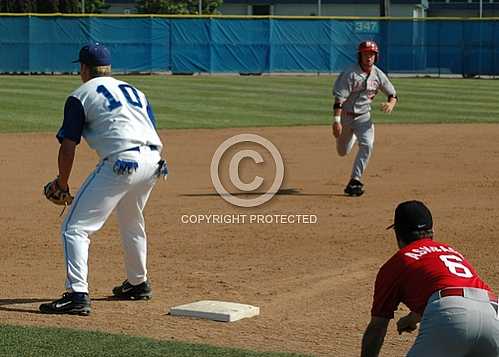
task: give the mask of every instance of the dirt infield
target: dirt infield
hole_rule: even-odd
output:
[[[92,239],[90,255],[90,280],[93,314],[88,317],[50,316],[38,314],[38,304],[57,297],[63,292],[64,262],[59,236],[59,208],[49,204],[41,195],[42,185],[56,174],[57,143],[53,134],[35,134],[1,135],[0,163],[2,168],[1,203],[2,250],[0,254],[0,319],[3,323],[80,328],[152,337],[163,340],[180,340],[261,350],[300,352],[323,356],[358,356],[362,332],[368,322],[374,280],[378,267],[397,250],[393,233],[384,229],[392,220],[394,206],[404,199],[424,200],[433,211],[437,240],[448,242],[461,251],[495,290],[499,293],[499,273],[496,266],[499,249],[497,243],[499,176],[499,125],[377,125],[375,150],[365,178],[366,194],[359,198],[344,198],[342,191],[350,173],[353,156],[338,158],[328,127],[311,127],[211,130],[174,130],[161,133],[166,145],[171,174],[167,183],[157,185],[145,210],[149,240],[149,272],[155,296],[150,302],[120,302],[107,299],[113,286],[124,279],[121,245],[114,216]],[[257,133],[271,140],[281,151],[286,165],[285,192],[261,207],[245,209],[232,206],[215,194],[210,178],[210,159],[220,142],[238,133]],[[262,308],[259,317],[228,324],[168,316],[168,307],[200,299],[217,299],[252,304]],[[317,224],[198,224],[182,223],[182,217],[206,214],[317,215]],[[70,184],[74,192],[96,163],[96,157],[84,143],[79,149]],[[393,322],[381,353],[385,356],[401,356],[411,345],[415,335],[398,336]],[[249,171],[256,166],[244,161]],[[405,306],[396,316],[406,312]]]

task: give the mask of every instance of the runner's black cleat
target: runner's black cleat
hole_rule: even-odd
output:
[[[349,196],[356,197],[361,196],[364,192],[363,188],[363,184],[359,181],[355,179],[351,179],[350,181],[344,190],[344,193]]]

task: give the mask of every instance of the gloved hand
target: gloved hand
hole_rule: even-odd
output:
[[[72,202],[74,197],[70,194],[69,187],[66,189],[61,188],[58,177],[48,183],[44,187],[43,192],[46,198],[53,203],[57,205],[61,205],[66,206],[70,205]]]

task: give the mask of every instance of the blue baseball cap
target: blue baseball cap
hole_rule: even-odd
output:
[[[91,43],[86,45],[81,48],[79,54],[79,58],[72,63],[78,62],[93,66],[106,66],[111,64],[111,55],[108,49],[103,45],[99,43]]]

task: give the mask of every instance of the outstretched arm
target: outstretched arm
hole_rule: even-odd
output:
[[[361,357],[376,357],[378,356],[384,341],[386,334],[388,325],[390,320],[386,318],[379,317],[373,316],[364,333],[362,341]]]
[[[391,113],[393,110],[398,100],[396,96],[394,96],[390,95],[387,102],[383,102],[381,105],[381,110],[386,113]]]
[[[66,101],[64,109],[64,115],[63,124],[56,136],[61,145],[59,150],[58,161],[59,172],[58,183],[61,188],[65,190],[68,188],[68,182],[72,167],[75,155],[75,148],[80,142],[85,121],[85,114],[83,106],[81,102],[77,97],[69,96]]]
[[[400,336],[403,332],[411,332],[417,329],[417,325],[420,321],[421,320],[421,316],[417,313],[411,311],[409,314],[401,318],[397,321],[397,330]]]
[[[381,104],[381,110],[386,113],[391,113],[395,106],[398,100],[397,95],[395,88],[386,75],[382,72],[378,70],[378,75],[381,82],[380,88],[383,93],[387,95],[388,98],[387,101]]]
[[[351,79],[352,72],[347,71],[340,74],[336,80],[334,85],[333,92],[334,101],[333,110],[333,116],[332,127],[333,135],[336,139],[341,135],[342,127],[341,123],[341,119],[342,108],[343,104],[351,94],[353,81]]]
[[[335,102],[333,108],[333,118],[332,125],[333,135],[336,139],[337,138],[341,135],[342,128],[341,121],[342,105],[343,101],[337,98],[335,98]]]
[[[76,143],[69,139],[63,139],[59,149],[58,160],[59,173],[58,180],[58,184],[62,189],[67,190],[68,188],[68,182],[72,168],[75,155]]]

